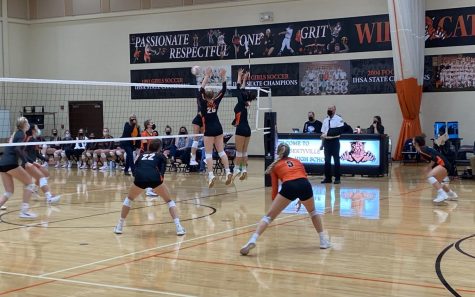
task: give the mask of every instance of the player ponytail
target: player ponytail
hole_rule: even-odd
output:
[[[290,148],[288,144],[286,143],[282,143],[278,145],[277,152],[278,157],[277,158],[274,162],[269,165],[265,172],[266,174],[270,174],[275,166],[279,161],[288,157],[290,153]]]

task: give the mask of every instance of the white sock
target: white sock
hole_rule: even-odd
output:
[[[325,239],[325,235],[323,231],[317,234],[319,234],[320,241],[324,240]]]
[[[440,193],[444,193],[446,192],[442,189],[444,188],[442,188],[437,191]]]
[[[259,238],[259,234],[255,233],[254,233],[249,240],[248,244],[249,243],[256,243],[257,239]]]
[[[242,172],[247,172],[247,168],[244,164],[242,167]]]
[[[226,170],[225,168],[226,174],[230,174],[231,172],[229,168],[226,168]]]
[[[27,212],[29,209],[29,203],[22,203],[21,210],[21,212]]]
[[[119,221],[120,224],[123,224],[125,222],[125,218],[120,218]]]
[[[210,179],[213,177],[214,177],[214,173],[213,172],[209,172],[208,175]]]
[[[177,218],[173,219],[173,220],[175,224],[176,225],[180,225],[180,219],[178,218]]]
[[[50,199],[52,196],[51,192],[47,191],[49,192],[45,192],[45,195],[47,199]]]

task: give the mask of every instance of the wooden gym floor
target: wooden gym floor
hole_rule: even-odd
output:
[[[316,234],[306,214],[297,214],[292,206],[276,220],[259,240],[257,246],[248,257],[239,256],[239,251],[270,204],[270,188],[264,188],[262,160],[251,160],[249,179],[226,188],[221,181],[214,189],[207,190],[205,176],[196,174],[171,173],[166,176],[166,182],[175,197],[187,235],[177,237],[166,206],[161,200],[153,201],[144,197],[135,202],[122,235],[114,235],[112,230],[117,221],[123,199],[132,179],[117,173],[50,169],[52,189],[64,196],[60,204],[48,207],[42,199],[33,202],[34,210],[41,216],[37,221],[25,222],[17,217],[20,201],[17,193],[8,204],[8,210],[0,213],[0,295],[11,296],[347,296],[469,296],[475,296],[475,181],[454,181],[450,184],[459,195],[459,201],[436,206],[431,201],[435,193],[423,178],[423,166],[393,165],[391,178],[344,177],[339,186],[319,184],[321,177],[311,177],[318,211],[324,212],[324,222],[333,244],[333,249],[320,251]],[[21,187],[17,185],[16,192],[21,194]]]

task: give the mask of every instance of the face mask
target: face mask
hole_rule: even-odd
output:
[[[81,133],[78,133],[78,136],[83,136],[83,133],[79,132]]]
[[[106,136],[110,133],[109,132],[105,132],[104,130],[103,135]]]
[[[65,136],[65,137],[69,137],[67,138],[71,137],[71,134],[70,133],[66,133]]]
[[[182,135],[186,133],[185,131],[180,131],[179,134]]]
[[[57,133],[53,133],[53,136],[57,136]]]
[[[312,117],[308,117],[309,121],[313,122],[314,120],[314,118]]]
[[[374,119],[373,124],[377,124],[378,122],[379,121],[375,120]]]
[[[166,131],[166,135],[171,135],[171,132],[170,131]]]
[[[152,126],[152,130],[155,130],[156,129],[156,125],[154,123]]]
[[[333,111],[331,110],[327,110],[328,117],[329,115],[331,117],[333,115]]]

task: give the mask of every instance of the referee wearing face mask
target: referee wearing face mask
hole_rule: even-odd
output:
[[[340,184],[340,158],[339,154],[340,148],[340,141],[339,141],[342,130],[344,126],[344,120],[340,116],[336,114],[336,107],[333,105],[328,108],[327,112],[328,116],[324,119],[321,131],[322,133],[321,137],[323,144],[325,160],[324,171],[325,177],[322,183],[332,183],[331,160],[333,156],[334,164],[334,175],[335,177],[334,184]]]

